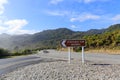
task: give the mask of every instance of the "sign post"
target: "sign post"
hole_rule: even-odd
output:
[[[68,62],[71,63],[71,51],[69,46],[68,49]]]
[[[84,58],[84,46],[82,46],[82,62],[83,64],[85,59]]]
[[[79,46],[83,47],[82,48],[82,63],[84,63],[84,50],[85,44],[85,40],[62,40],[61,45],[64,47],[68,47],[68,58],[69,64],[71,60],[71,56],[70,47]]]

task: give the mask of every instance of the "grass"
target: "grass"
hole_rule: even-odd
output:
[[[85,52],[88,53],[96,53],[109,54],[120,54],[120,50],[116,50],[108,49],[97,49],[93,50],[89,50]]]
[[[16,56],[3,56],[5,57],[0,57],[0,59],[11,58],[18,57]]]
[[[86,49],[85,47],[85,52],[88,53],[95,53],[108,54],[120,54],[120,50],[118,49]],[[63,48],[61,49],[59,50],[61,51],[68,51],[68,48]],[[73,52],[73,48],[71,48],[71,52]],[[81,51],[80,50],[80,52],[81,52]]]
[[[7,50],[1,49],[0,52],[0,59],[9,58],[17,57],[18,56],[22,56],[29,55],[37,53],[36,51],[28,50],[27,49],[22,51],[16,52],[17,51],[13,52],[8,52]]]
[[[28,56],[26,55],[20,55],[16,56],[10,56],[0,57],[0,59],[12,58],[22,56]]]

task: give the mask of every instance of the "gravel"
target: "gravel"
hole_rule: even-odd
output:
[[[53,55],[54,51],[50,51],[50,53],[40,53],[35,56],[45,57],[48,58],[44,60],[37,64],[31,65],[25,67],[19,68],[14,71],[4,75],[0,76],[0,80],[120,80],[120,64],[109,64],[101,62],[98,62],[86,60],[84,64],[80,61],[82,60],[78,58],[77,59],[77,54],[76,57],[72,59],[70,64],[69,65],[68,61],[64,59],[66,58],[66,54],[58,55],[60,54],[54,54]]]
[[[66,60],[55,60],[51,59],[51,61],[47,62],[42,62],[38,64],[34,65],[26,66],[27,67],[17,69],[17,70],[7,74],[0,77],[0,80],[119,80],[120,78],[120,65],[103,64],[98,64],[88,61],[85,62],[87,63],[82,64],[80,60],[72,60],[70,65]]]

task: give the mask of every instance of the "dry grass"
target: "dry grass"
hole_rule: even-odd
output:
[[[120,54],[120,50],[107,49],[93,49],[95,50],[91,49],[90,51],[90,49],[84,52],[89,53],[95,53],[108,54]],[[62,49],[58,49],[61,51],[68,51],[68,48],[60,48]],[[74,48],[71,48],[71,52],[74,52],[73,49]]]
[[[106,54],[104,53],[109,54],[120,54],[120,50],[116,50],[104,49],[101,49],[97,50],[89,50],[85,52],[88,53],[99,53]]]
[[[60,49],[58,50],[60,51],[68,51],[68,48],[62,48]],[[74,52],[72,47],[70,48],[72,53],[73,52]]]

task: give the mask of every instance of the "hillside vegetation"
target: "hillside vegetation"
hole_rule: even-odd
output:
[[[15,35],[10,36],[12,35],[2,34],[0,36],[0,48],[3,48],[11,50],[29,49],[34,49],[38,50],[36,49],[53,48],[59,48],[61,47],[60,43],[62,39],[85,39],[86,41],[86,49],[100,49],[104,48],[109,49],[118,49],[119,51],[120,47],[120,24],[117,24],[113,25],[106,29],[102,29],[100,30],[96,29],[92,29],[88,31],[84,32],[77,31],[73,31],[69,29],[65,28],[61,28],[53,30],[47,30],[31,35],[17,35],[13,36]],[[78,49],[80,49],[79,47]]]
[[[89,36],[85,36],[82,38],[86,39],[87,45],[86,43],[87,48],[100,48],[113,49],[120,49],[120,30],[113,30],[115,31],[107,32],[106,32],[102,34],[90,35],[91,36],[87,35]]]

